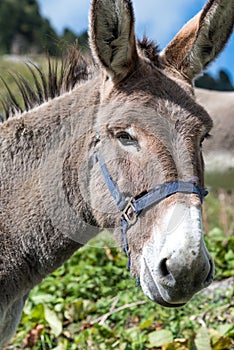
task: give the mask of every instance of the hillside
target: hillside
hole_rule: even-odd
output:
[[[37,0],[1,0],[0,5],[0,54],[12,54],[16,55],[23,54],[35,54],[48,52],[53,55],[59,54],[61,47],[64,47],[65,43],[73,43],[77,38],[81,47],[84,47],[87,42],[87,32],[82,33],[79,35],[73,32],[68,28],[64,28],[62,35],[58,35],[51,25],[49,20],[41,15],[40,9]]]

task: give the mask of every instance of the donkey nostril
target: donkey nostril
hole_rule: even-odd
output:
[[[205,284],[207,285],[211,283],[213,279],[214,275],[214,265],[212,260],[211,259],[209,260],[210,268],[209,272],[205,280]]]
[[[159,267],[162,277],[165,277],[169,275],[170,274],[167,267],[167,260],[166,258],[164,259],[160,262]]]

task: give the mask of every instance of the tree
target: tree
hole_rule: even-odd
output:
[[[205,73],[201,76],[197,78],[195,82],[195,86],[198,87],[206,89],[221,91],[234,91],[234,88],[231,82],[231,80],[227,72],[223,70],[220,70],[217,78],[212,77],[209,73]]]
[[[73,44],[77,39],[77,35],[72,31],[68,28],[65,28],[63,32],[62,39],[67,43]]]
[[[13,51],[19,51],[13,53],[19,53],[31,51],[41,52],[46,50],[50,52],[54,49],[55,43],[58,37],[47,19],[42,18],[37,1],[35,0],[21,0],[20,2],[17,0],[1,0],[0,5],[0,50],[6,53],[10,53]]]
[[[78,44],[82,51],[89,51],[88,38],[88,34],[87,30],[83,32],[78,36]]]
[[[219,74],[218,82],[220,90],[225,91],[233,91],[234,89],[233,84],[232,86],[231,80],[227,72],[223,70],[221,70],[220,69]]]

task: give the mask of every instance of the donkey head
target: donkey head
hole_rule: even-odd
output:
[[[145,39],[141,42],[137,42],[134,33],[134,18],[131,0],[93,0],[90,19],[90,42],[93,55],[101,69],[100,105],[96,117],[95,129],[97,138],[91,151],[92,155],[98,152],[100,157],[92,166],[90,183],[91,203],[98,224],[103,227],[114,228],[118,238],[120,231],[120,214],[108,184],[109,174],[118,187],[117,196],[134,197],[135,202],[158,184],[183,183],[191,184],[191,188],[204,188],[204,168],[202,156],[202,142],[212,128],[212,122],[208,114],[194,99],[192,83],[193,78],[217,56],[224,46],[232,31],[234,19],[234,2],[227,0],[210,0],[203,10],[183,27],[171,43],[159,54],[154,46]],[[170,195],[164,194],[163,199],[142,209],[133,225],[129,225],[127,233],[128,248],[131,259],[131,271],[140,277],[140,283],[145,294],[152,300],[165,306],[178,306],[184,304],[198,291],[211,283],[214,269],[212,260],[203,241],[201,205],[202,197],[192,190],[185,193],[178,191]],[[107,173],[106,179],[101,170],[103,164]]]

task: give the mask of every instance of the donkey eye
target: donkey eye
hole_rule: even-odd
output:
[[[137,144],[137,141],[128,133],[124,131],[119,132],[116,136],[116,138],[125,146],[130,146],[134,145],[133,146]]]
[[[208,139],[213,136],[208,133],[206,134],[202,137],[202,138],[200,142],[200,147],[202,147],[203,141],[206,139]]]

